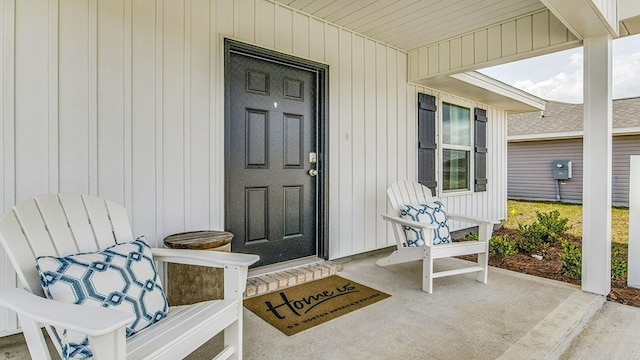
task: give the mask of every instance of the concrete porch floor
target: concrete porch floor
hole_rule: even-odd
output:
[[[421,291],[421,262],[415,262],[395,265],[384,268],[375,265],[375,261],[387,253],[342,260],[332,261],[343,266],[341,276],[388,293],[391,297],[290,337],[283,334],[249,311],[245,311],[245,355],[247,359],[472,359],[554,359],[559,357],[592,316],[599,310],[605,301],[604,297],[582,292],[578,286],[521,274],[491,267],[487,285],[475,281],[475,274],[471,274],[435,279],[433,295]],[[436,262],[436,268],[445,269],[463,260],[442,258]]]
[[[582,292],[577,286],[490,267],[489,284],[476,283],[474,274],[435,279],[433,295],[421,291],[421,263],[415,262],[382,268],[375,265],[375,261],[387,252],[333,261],[344,268],[338,275],[389,293],[391,297],[292,336],[287,336],[246,309],[244,316],[244,359],[533,359],[622,359],[637,358],[640,354],[640,338],[635,330],[640,328],[640,309],[606,302],[604,297]],[[0,359],[30,359],[20,335],[0,338]],[[190,356],[190,360],[210,358],[208,348],[220,346],[220,339],[215,339]],[[436,262],[438,268],[446,268],[462,260],[443,259]]]

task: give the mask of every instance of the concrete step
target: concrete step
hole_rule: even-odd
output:
[[[272,272],[255,275],[249,275],[245,294],[245,298],[248,298],[259,295],[308,282],[337,274],[343,270],[342,265],[335,264],[330,261],[322,261],[317,263],[284,269]]]
[[[558,359],[567,349],[594,316],[601,308],[606,301],[606,296],[579,291],[570,296],[560,304],[533,328],[497,359],[503,360],[544,359]]]

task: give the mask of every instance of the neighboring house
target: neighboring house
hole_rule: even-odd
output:
[[[135,234],[145,234],[153,246],[162,246],[162,238],[177,232],[205,229],[227,229],[235,234],[232,250],[257,253],[268,263],[341,258],[395,245],[381,214],[387,212],[386,186],[397,180],[410,179],[429,183],[452,212],[498,220],[506,218],[507,182],[507,113],[542,110],[545,101],[477,73],[473,70],[585,45],[585,59],[610,59],[611,39],[640,32],[640,12],[631,0],[585,0],[567,6],[565,0],[524,0],[507,3],[503,0],[428,1],[403,0],[351,1],[311,0],[137,0],[81,1],[0,0],[1,74],[3,80],[0,97],[0,210],[5,211],[16,203],[43,193],[70,192],[98,195],[126,206]],[[0,253],[0,286],[16,286],[16,278],[6,257]],[[17,317],[0,308],[0,335],[17,330]],[[610,80],[610,68],[591,66],[594,75]],[[606,288],[610,275],[600,271],[595,283]],[[611,94],[603,93],[593,105],[607,104]],[[607,257],[600,252],[584,261],[603,261]],[[591,92],[602,91],[601,85],[584,83]]]
[[[521,199],[559,201],[570,203],[581,203],[583,187],[583,105],[549,101],[544,111],[508,115],[508,198],[513,199]],[[640,97],[619,99],[613,101],[612,179],[612,204],[619,206],[628,206],[629,174],[629,156],[640,155]],[[552,167],[554,160],[567,160],[572,162],[572,175],[570,179],[557,181],[553,179]]]

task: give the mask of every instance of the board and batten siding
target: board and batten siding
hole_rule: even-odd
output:
[[[79,192],[103,197],[126,206],[135,235],[146,235],[152,246],[161,246],[165,235],[187,230],[224,228],[224,102],[223,43],[224,36],[329,65],[329,246],[331,259],[383,248],[395,243],[380,215],[387,210],[386,185],[399,179],[417,178],[417,92],[430,90],[408,84],[407,53],[267,0],[108,0],[0,0],[2,42],[1,73],[0,161],[0,211],[5,211],[16,203],[41,194],[55,192]],[[506,185],[501,176],[506,165],[506,115],[502,110],[489,109],[489,162],[489,191],[445,199],[452,211],[464,209],[464,213],[496,219],[505,218]],[[0,286],[16,286],[16,278],[5,255],[0,252]],[[15,315],[0,308],[0,335],[16,332],[18,324]]]
[[[563,159],[572,161],[573,178],[560,182],[560,197],[563,202],[582,203],[583,159],[582,138],[564,139],[515,142],[508,142],[508,198],[515,199],[546,200],[556,201],[555,181],[552,177],[552,160]],[[619,135],[613,137],[612,148],[612,203],[617,206],[628,206],[629,192],[629,161],[631,155],[640,155],[640,135]]]
[[[535,54],[547,53],[581,46],[580,40],[573,35],[550,10],[545,9],[513,19],[433,44],[412,50],[409,54],[409,80],[416,80],[431,76],[442,75],[462,72],[495,65],[499,61],[508,61],[520,60]]]

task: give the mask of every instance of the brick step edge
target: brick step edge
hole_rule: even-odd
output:
[[[249,298],[293,286],[334,275],[343,270],[342,265],[338,265],[328,261],[318,263],[279,271],[248,278],[245,294],[245,298]]]

